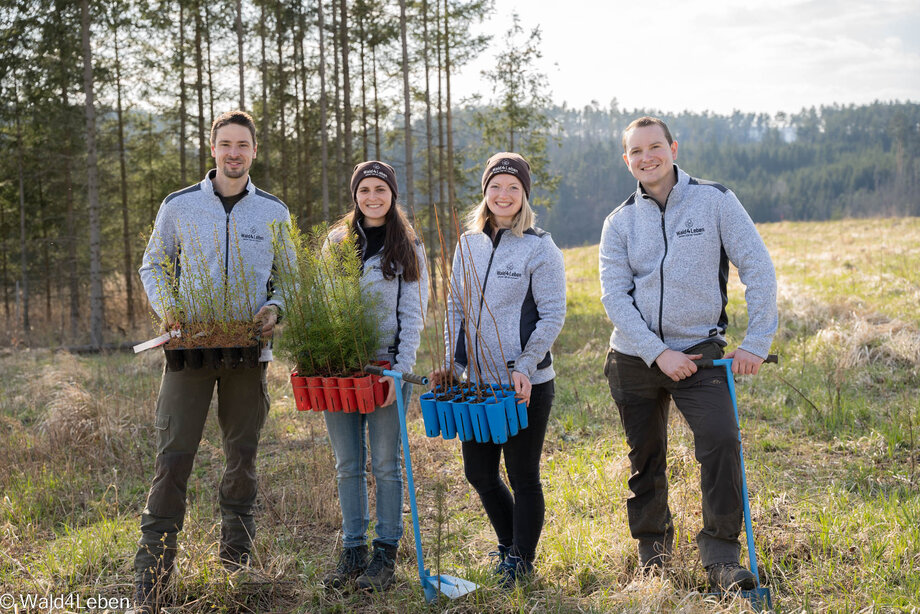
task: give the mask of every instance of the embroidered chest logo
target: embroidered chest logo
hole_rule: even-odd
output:
[[[510,279],[514,280],[522,277],[522,273],[514,271],[513,263],[508,262],[505,266],[499,268],[496,272],[496,277],[502,279]]]
[[[676,232],[676,236],[679,238],[686,237],[691,237],[700,235],[705,232],[705,228],[699,227],[695,227],[694,221],[692,219],[688,219],[685,225],[685,228]]]
[[[246,241],[261,242],[265,240],[265,236],[259,234],[256,226],[252,226],[246,231],[240,233],[240,239]]]

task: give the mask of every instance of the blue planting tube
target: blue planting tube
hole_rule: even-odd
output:
[[[435,396],[434,392],[428,392],[419,396],[419,398],[426,434],[429,437],[435,437],[439,436],[441,431],[436,407]]]
[[[502,390],[503,402],[505,407],[506,421],[507,421],[509,437],[517,435],[520,429],[516,405],[515,392],[512,390]]]
[[[471,418],[473,434],[476,441],[480,443],[490,442],[491,434],[484,402],[476,402],[474,397],[467,398],[467,403]]]
[[[505,444],[508,440],[508,424],[504,400],[504,397],[492,397],[486,400],[485,406],[492,442],[498,444]]]
[[[462,441],[470,441],[474,436],[469,407],[465,401],[464,397],[461,393],[451,401],[450,404],[453,414],[458,438]]]
[[[436,403],[438,419],[442,436],[445,440],[455,438],[457,434],[455,421],[450,401],[442,401],[436,399]]]
[[[528,427],[529,422],[528,419],[527,406],[524,400],[516,400],[515,402],[520,429],[524,429]]]

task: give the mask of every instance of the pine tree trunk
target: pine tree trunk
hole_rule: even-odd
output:
[[[117,112],[119,151],[120,189],[122,213],[123,262],[124,268],[126,295],[126,316],[129,329],[134,324],[133,271],[131,259],[131,239],[129,217],[127,181],[127,170],[124,131],[124,122],[122,101],[121,70],[118,39],[118,27],[116,23],[113,28],[113,33],[115,57],[115,64]]]
[[[334,85],[333,96],[333,103],[336,128],[335,137],[335,162],[333,176],[334,193],[337,203],[341,203],[340,195],[343,191],[342,169],[344,164],[342,110],[340,100],[339,62],[340,40],[338,26],[338,14],[335,8],[335,0],[331,0],[332,25],[333,67],[333,81]]]
[[[245,67],[244,60],[244,31],[242,17],[242,0],[236,0],[236,25],[238,56],[239,90],[239,110],[246,110],[245,101],[245,86],[244,71]]]
[[[374,100],[374,122],[375,144],[375,159],[380,159],[381,153],[380,111],[378,85],[377,80],[376,45],[372,47],[372,69]]]
[[[311,165],[310,148],[311,140],[305,136],[310,134],[308,124],[308,112],[307,81],[308,77],[305,58],[304,43],[307,33],[305,17],[302,7],[299,7],[299,30],[300,82],[303,111],[301,117],[303,138],[299,140],[299,146],[303,152],[303,166],[299,166],[297,175],[303,179],[302,198],[305,205],[306,220],[314,221],[313,200],[311,196],[311,174],[305,170]]]
[[[21,113],[17,107],[16,118],[17,164],[18,184],[18,193],[20,213],[20,261],[22,285],[21,290],[21,319],[23,338],[28,346],[30,343],[29,298],[28,257],[28,244],[26,230],[25,199],[24,194],[24,155],[22,142]],[[18,108],[19,95],[17,90],[15,94]]]
[[[361,97],[361,122],[362,144],[362,160],[365,161],[369,159],[367,115],[366,79],[365,26],[366,12],[359,13],[358,23],[360,46]]]
[[[205,35],[206,65],[208,88],[209,110],[209,115],[206,121],[206,128],[212,122],[215,116],[214,111],[214,98],[213,75],[211,56],[211,39],[210,16],[209,5],[206,1],[204,5],[204,29]],[[209,130],[206,141],[209,145],[210,139]]]
[[[80,299],[79,282],[77,272],[76,244],[77,240],[75,205],[73,194],[72,142],[68,131],[64,131],[64,172],[66,207],[67,257],[67,269],[69,300],[70,339],[76,341],[80,316]],[[69,95],[65,75],[61,72],[62,102],[66,114],[69,110]]]
[[[7,262],[7,250],[0,250],[0,282],[3,288],[4,311],[5,317],[5,324],[9,329],[11,316],[10,307],[9,286],[7,282],[8,267]],[[0,232],[5,231],[5,216],[3,203],[0,203]]]
[[[205,133],[204,96],[202,34],[203,26],[201,18],[201,4],[200,0],[195,3],[195,49],[196,83],[198,114],[198,152],[199,170],[198,175],[199,179],[203,178],[206,171],[208,147]]]
[[[270,162],[269,135],[268,86],[268,72],[266,50],[266,37],[265,26],[267,17],[264,3],[261,7],[260,31],[261,53],[261,98],[262,108],[261,133],[258,144],[259,158],[263,161],[264,171],[262,182],[265,190],[271,191],[271,166]]]
[[[404,100],[405,157],[407,194],[406,201],[410,214],[414,213],[414,182],[412,152],[411,113],[411,92],[409,84],[409,74],[406,14],[406,0],[400,0],[400,30],[402,53],[403,90]]]
[[[456,196],[453,135],[452,120],[451,93],[450,40],[448,1],[444,0],[444,28],[445,78],[446,87],[447,149],[448,205],[448,210],[452,215],[455,210],[457,200]],[[452,228],[453,224],[447,224]]]
[[[426,129],[426,141],[427,163],[426,173],[428,202],[428,237],[429,277],[431,281],[433,293],[437,294],[437,278],[435,274],[435,257],[436,251],[434,247],[436,238],[435,215],[435,204],[433,178],[434,164],[432,146],[432,121],[430,91],[429,33],[428,28],[428,0],[422,0],[423,41],[424,49],[423,53],[424,61],[425,83]]]
[[[82,0],[81,5],[82,18],[81,25],[83,56],[85,102],[86,126],[88,209],[89,215],[90,247],[90,301],[91,311],[90,318],[91,344],[98,348],[103,344],[103,296],[101,262],[101,229],[99,215],[99,205],[95,117],[92,54],[90,40],[90,27],[89,0]]]
[[[319,56],[319,69],[321,90],[320,95],[321,150],[321,178],[322,200],[322,221],[330,222],[329,211],[328,161],[327,101],[325,75],[325,42],[323,5],[321,0],[318,4]]]
[[[350,79],[348,26],[347,9],[347,0],[340,0],[340,29],[342,65],[343,99],[344,144],[344,156],[343,173],[345,177],[350,177],[353,165],[352,120],[352,113]]]
[[[436,0],[436,29],[438,33],[435,40],[436,46],[438,82],[437,105],[438,140],[438,204],[440,209],[439,214],[445,243],[444,248],[448,249],[454,245],[450,241],[450,223],[444,224],[445,219],[449,221],[449,216],[444,215],[446,211],[445,156],[444,121],[442,87],[443,80],[442,45],[440,10],[440,1]]]
[[[185,38],[184,27],[185,23],[184,14],[184,0],[179,0],[179,63],[180,83],[179,142],[181,185],[185,187],[188,183],[187,177],[186,144],[187,100],[186,94],[185,71]]]
[[[286,154],[286,118],[285,107],[286,85],[285,64],[283,54],[284,30],[284,23],[280,3],[276,12],[276,40],[278,64],[278,85],[277,94],[280,132],[278,144],[281,166],[282,201],[288,202],[288,162]]]

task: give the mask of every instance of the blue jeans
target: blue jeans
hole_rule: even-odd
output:
[[[376,542],[396,546],[403,534],[402,510],[403,486],[401,464],[401,438],[397,403],[377,408],[369,414],[324,411],[328,434],[335,454],[339,497],[343,520],[344,548],[366,544],[369,516],[366,472],[367,452],[365,429],[369,435],[372,470],[376,483]],[[412,385],[404,382],[403,389],[404,404],[408,405]]]

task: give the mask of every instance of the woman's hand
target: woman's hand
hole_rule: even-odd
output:
[[[529,405],[532,386],[529,378],[525,375],[514,370],[511,375],[512,381],[516,395],[516,398],[524,400],[526,405]]]
[[[389,376],[382,376],[379,381],[383,383],[387,384],[388,393],[381,407],[385,407],[393,404],[396,400],[396,391],[393,378]]]
[[[431,371],[428,376],[430,389],[433,390],[444,383],[449,383],[454,379],[453,375],[449,369],[443,368]]]

